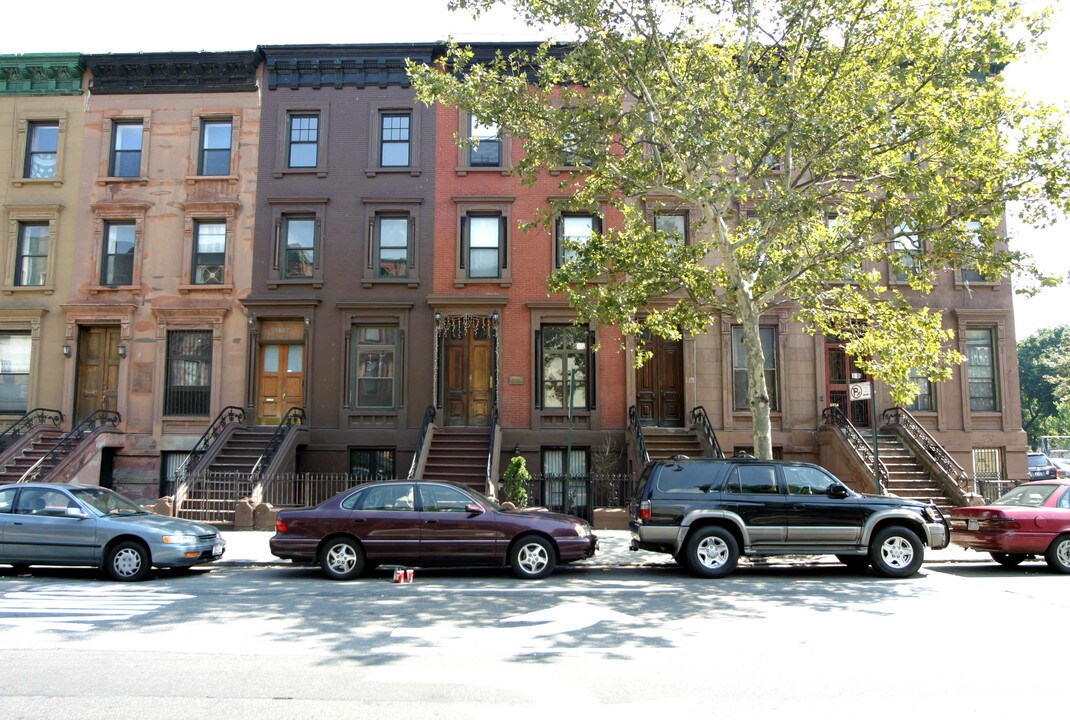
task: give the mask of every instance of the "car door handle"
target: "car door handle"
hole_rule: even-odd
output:
[[[424,521],[426,522],[424,523],[430,524],[434,524],[438,522],[438,520],[436,519],[429,519]]]

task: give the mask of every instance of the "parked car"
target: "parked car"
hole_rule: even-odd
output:
[[[1057,478],[1061,479],[1064,478],[1070,478],[1070,459],[1062,458],[1049,457],[1050,462],[1056,467],[1057,474]]]
[[[555,566],[591,557],[596,552],[597,540],[586,520],[548,512],[505,509],[495,501],[467,487],[450,483],[407,480],[371,483],[344,492],[314,508],[281,511],[276,520],[276,533],[270,540],[271,553],[281,558],[319,564],[324,574],[331,579],[346,580],[357,577],[367,569],[384,564],[408,566],[510,566],[514,575],[524,579],[542,578],[551,574]]]
[[[224,554],[225,543],[215,527],[151,513],[116,492],[97,486],[73,484],[28,483],[0,486],[0,564],[9,564],[22,571],[32,565],[90,566],[103,568],[114,581],[135,581],[145,579],[153,566],[161,568],[186,568],[216,560]]]
[[[936,550],[947,546],[950,537],[947,523],[935,505],[889,496],[861,495],[851,490],[823,467],[800,462],[759,460],[753,458],[679,459],[650,463],[644,470],[630,508],[631,549],[668,553],[698,576],[710,578],[724,577],[735,568],[740,556],[800,555],[832,554],[851,569],[863,569],[871,564],[879,575],[895,578],[910,577],[922,566],[925,544]]]
[[[1050,460],[1044,452],[1029,452],[1027,454],[1028,468],[1031,480],[1056,479],[1058,475],[1056,466]]]
[[[1040,481],[1019,485],[988,505],[955,508],[950,514],[953,540],[958,545],[975,550],[989,552],[995,561],[1006,567],[1015,567],[1028,558],[1038,556],[1044,557],[1051,568],[1063,573],[1070,573],[1070,481]]]

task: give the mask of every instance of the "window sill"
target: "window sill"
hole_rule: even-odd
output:
[[[98,185],[125,184],[134,184],[147,185],[149,181],[149,177],[112,177],[100,177],[96,180]]]
[[[305,287],[322,288],[324,283],[321,279],[287,279],[277,278],[268,281],[266,284],[268,288],[273,289],[281,287],[294,286]]]
[[[511,278],[488,278],[484,279],[478,278],[455,278],[454,285],[455,288],[462,288],[468,285],[498,285],[504,288],[511,287]]]
[[[136,285],[116,285],[114,286],[100,285],[88,287],[88,292],[91,294],[118,292],[135,292],[140,290],[140,286]]]
[[[193,293],[209,292],[213,291],[226,293],[233,292],[234,288],[233,284],[227,283],[221,283],[219,284],[179,284],[177,288],[178,292],[182,294]]]
[[[48,285],[43,285],[39,286],[4,286],[0,289],[5,295],[30,293],[39,293],[47,295],[54,295],[54,286]]]
[[[275,169],[273,173],[273,178],[281,178],[287,175],[314,175],[320,178],[326,178],[328,174],[326,169],[316,168],[286,168],[282,169]]]
[[[366,168],[365,173],[366,177],[371,178],[379,174],[390,175],[400,175],[404,174],[414,177],[418,177],[422,175],[422,171],[419,167],[407,166],[405,167],[378,167]]]
[[[503,176],[508,176],[512,173],[510,169],[502,166],[486,167],[479,166],[475,167],[467,166],[460,166],[456,168],[456,174],[459,176],[464,176],[470,173],[474,173],[478,174],[483,173],[498,173]]]
[[[236,175],[229,175],[201,175],[187,176],[185,180],[187,184],[192,185],[199,183],[214,182],[220,182],[237,183],[240,178]]]
[[[410,288],[418,288],[420,283],[418,278],[372,278],[364,277],[361,282],[362,288],[370,288],[377,285],[390,285],[399,286],[404,285]]]
[[[984,289],[988,289],[995,291],[1003,287],[1004,281],[966,281],[956,278],[953,285],[957,289],[971,289],[975,288]]]
[[[24,185],[35,186],[43,186],[50,185],[54,187],[62,187],[63,183],[62,177],[54,177],[52,178],[12,178],[11,183],[13,187],[23,187]]]

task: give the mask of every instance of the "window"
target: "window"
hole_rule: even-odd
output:
[[[140,177],[141,167],[143,136],[143,122],[129,122],[123,121],[113,123],[111,162],[109,172],[111,177]]]
[[[349,475],[355,480],[361,481],[376,480],[387,480],[396,478],[395,467],[395,450],[378,448],[350,449]]]
[[[286,216],[283,221],[284,245],[283,272],[284,278],[312,278],[315,258],[316,220],[314,216]]]
[[[29,332],[15,331],[0,331],[0,414],[22,414],[27,411],[31,352],[31,336]]]
[[[203,121],[201,125],[201,144],[198,174],[203,176],[224,175],[229,175],[231,170],[232,119],[213,119]]]
[[[0,489],[0,513],[13,513],[15,494],[19,490],[18,486],[11,486]]]
[[[410,258],[410,243],[411,219],[408,214],[376,214],[373,225],[373,245],[375,276],[379,278],[405,278],[409,276]]]
[[[458,489],[446,486],[424,484],[419,487],[421,508],[425,512],[448,512],[465,513],[467,505],[474,502],[472,498]]]
[[[980,447],[973,449],[972,453],[974,472],[974,477],[978,484],[986,482],[1001,482],[1005,480],[1004,461],[1003,449],[996,447]]]
[[[408,167],[411,162],[410,148],[411,114],[406,112],[385,112],[380,115],[380,150],[379,164],[383,167]]]
[[[194,230],[193,284],[204,285],[222,284],[224,279],[225,254],[226,246],[226,221],[195,221]]]
[[[319,116],[314,114],[294,114],[289,116],[289,127],[288,168],[317,168],[318,160]]]
[[[169,331],[167,337],[166,380],[164,403],[164,415],[208,416],[210,412],[212,357],[212,333],[209,329],[188,331]]]
[[[414,484],[388,484],[369,488],[361,494],[357,504],[357,509],[367,511],[412,511],[414,507]]]
[[[14,282],[15,286],[42,286],[46,284],[47,276],[50,232],[50,226],[48,222],[18,222],[17,262]]]
[[[976,412],[994,412],[1000,409],[996,383],[997,375],[994,328],[967,328],[966,333],[970,410]]]
[[[935,395],[933,383],[925,376],[919,373],[915,370],[911,370],[910,378],[916,383],[919,389],[918,394],[912,402],[907,408],[910,412],[931,412],[936,410],[935,403]]]
[[[462,256],[461,267],[467,269],[468,278],[499,278],[504,264],[505,252],[505,217],[499,214],[478,215],[471,214],[462,218]]]
[[[984,283],[990,281],[975,268],[963,267],[961,273],[963,280],[971,283]],[[981,243],[979,234],[981,229],[981,224],[977,221],[970,221],[968,224],[968,231],[974,244],[980,249]]]
[[[501,129],[496,123],[484,124],[474,115],[469,115],[468,137],[473,142],[468,148],[468,165],[475,167],[502,167],[502,151]]]
[[[921,269],[920,258],[922,247],[919,236],[907,226],[901,225],[894,230],[894,245],[897,258],[895,273],[897,281],[906,282],[913,275],[917,275]]]
[[[37,179],[42,178],[54,178],[57,174],[57,163],[59,136],[59,123],[55,121],[30,122],[28,126],[28,138],[26,150],[24,177]]]
[[[134,222],[105,222],[104,252],[102,266],[101,284],[108,286],[127,286],[133,284],[133,278],[136,226]]]
[[[775,470],[772,465],[742,464],[733,468],[724,489],[726,493],[761,494],[775,494],[779,493]]]
[[[557,263],[559,267],[575,259],[578,253],[578,247],[586,244],[593,233],[601,232],[601,221],[597,216],[588,214],[567,214],[559,218],[556,225],[557,243]]]
[[[818,469],[812,467],[784,465],[781,468],[787,485],[788,493],[797,495],[801,494],[826,496],[829,486],[838,484],[836,480]]]
[[[589,331],[585,328],[569,325],[543,325],[536,343],[539,359],[540,378],[537,402],[538,407],[549,410],[568,408],[571,400],[571,408],[587,410],[593,408],[589,369],[591,365]]]
[[[350,355],[354,361],[350,376],[356,379],[351,385],[353,396],[351,400],[352,407],[359,409],[387,409],[397,407],[397,384],[398,328],[392,326],[356,325],[351,336],[353,345]]]
[[[732,329],[733,396],[733,409],[737,411],[749,411],[748,395],[749,387],[746,352],[743,343],[743,328],[735,325]],[[773,327],[761,327],[759,331],[764,357],[765,378],[771,411],[779,411],[777,375],[776,335]]]
[[[657,484],[658,490],[665,493],[706,493],[712,488],[712,481],[715,474],[714,469],[709,463],[675,463],[666,465],[663,471],[658,475]]]
[[[686,244],[688,237],[688,217],[686,213],[657,213],[654,217],[654,226],[656,231],[664,233],[669,236],[670,243],[678,244]]]

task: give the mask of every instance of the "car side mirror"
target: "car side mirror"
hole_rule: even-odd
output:
[[[69,506],[65,509],[64,516],[82,519],[88,518],[88,513],[82,508],[74,506]]]
[[[849,492],[845,485],[835,483],[828,486],[826,493],[829,498],[836,499],[841,499],[849,497]]]
[[[465,511],[470,514],[481,514],[485,512],[484,508],[480,504],[473,502],[469,502],[465,507]]]

